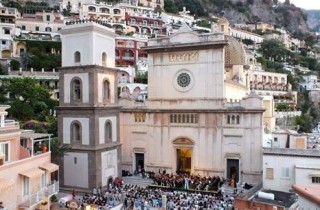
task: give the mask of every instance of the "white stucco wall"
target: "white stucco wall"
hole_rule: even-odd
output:
[[[65,66],[90,65],[102,65],[102,53],[106,51],[107,57],[107,67],[113,68],[115,65],[115,47],[114,30],[101,25],[96,23],[81,23],[83,24],[68,25],[64,27],[61,31],[62,37],[62,66],[67,67]],[[81,55],[81,61],[76,63],[74,59],[74,52],[79,51]]]
[[[318,171],[317,169],[311,170],[302,166],[306,164],[306,163],[310,166],[319,166],[319,158],[311,158],[297,157],[269,155],[263,155],[263,188],[268,189],[284,191],[289,191],[292,185],[296,184],[300,184],[304,185],[305,184],[309,185],[312,184],[311,179],[310,173]],[[266,168],[273,168],[273,179],[266,179]],[[289,172],[289,177],[282,177],[282,168],[288,168]]]
[[[81,79],[82,83],[82,102],[84,103],[88,103],[89,101],[89,77],[88,73],[78,73],[76,74],[65,74],[64,77],[64,102],[66,103],[70,103],[71,101],[71,80],[76,77]]]
[[[117,118],[114,116],[110,117],[107,117],[99,118],[99,144],[104,144],[105,142],[105,124],[107,120],[111,121],[112,131],[112,141],[115,142],[117,141]]]
[[[225,96],[223,84],[224,76],[222,69],[224,68],[224,59],[223,55],[224,51],[221,49],[209,49],[196,51],[200,54],[197,61],[184,61],[170,62],[168,53],[158,53],[150,54],[148,59],[149,63],[148,77],[149,81],[148,90],[148,99],[174,99],[197,98],[217,98]],[[190,72],[191,82],[193,86],[187,91],[182,91],[177,89],[177,75],[179,72],[185,70]],[[195,51],[184,51],[187,53],[197,52]]]
[[[102,66],[102,54],[104,51],[107,55],[107,67],[114,68],[115,66],[115,40],[113,37],[109,37],[95,32],[93,34],[93,51],[91,56],[93,56],[92,60],[93,60],[91,64],[97,64],[101,66]]]
[[[115,86],[114,81],[115,83],[114,75],[108,74],[104,74],[98,73],[98,102],[101,103],[103,102],[103,97],[104,89],[103,91],[104,86],[103,83],[106,78],[109,82],[110,86],[110,101],[111,103],[115,103],[115,97],[114,93],[116,93],[115,90]]]
[[[312,183],[312,176],[317,177],[319,177],[320,175],[320,171],[319,158],[318,160],[318,164],[310,164],[307,162],[309,164],[298,165],[295,166],[295,183],[299,185],[311,185],[315,183]],[[320,184],[316,184],[314,185],[318,185]],[[317,162],[316,160],[315,162]]]
[[[82,32],[84,33],[63,35],[62,38],[62,66],[66,67],[66,66],[87,65],[92,64],[92,55],[89,53],[92,53],[93,49],[92,40],[92,33],[86,32]],[[81,60],[79,63],[75,63],[74,60],[74,52],[79,51],[81,56]]]
[[[87,118],[63,118],[63,143],[66,144],[70,144],[71,140],[71,123],[74,121],[79,121],[81,124],[82,138],[82,142],[80,142],[84,145],[89,145],[90,140],[89,135],[89,129],[90,131],[89,124],[89,119]]]
[[[102,179],[101,181],[103,186],[107,185],[108,179],[110,177],[112,177],[114,180],[117,176],[118,167],[117,160],[117,150],[115,149],[113,150],[112,150],[101,153],[101,169]]]
[[[72,186],[86,188],[88,187],[88,154],[84,153],[82,153],[68,152],[68,153],[64,155],[64,185],[68,186]]]

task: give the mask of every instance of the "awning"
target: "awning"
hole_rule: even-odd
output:
[[[316,172],[318,171],[313,172],[309,173],[309,176],[312,177],[320,177],[320,171]]]
[[[19,174],[27,177],[32,178],[38,177],[45,173],[44,171],[38,168],[34,168],[23,172],[21,172]]]
[[[11,188],[12,190],[15,184],[14,180],[4,179],[5,178],[0,178],[0,193],[11,190]]]
[[[45,170],[49,172],[50,173],[54,171],[57,171],[59,168],[59,166],[53,163],[46,163],[38,167]]]

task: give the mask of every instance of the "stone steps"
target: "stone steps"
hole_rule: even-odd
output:
[[[127,177],[122,177],[122,178],[124,182],[124,184],[138,185],[144,187],[145,187],[154,183],[153,182],[151,179],[143,178],[139,176],[125,176]]]

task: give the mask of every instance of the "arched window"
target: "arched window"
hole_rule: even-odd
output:
[[[71,141],[77,142],[81,142],[82,138],[81,131],[81,127],[80,123],[76,121],[77,122],[73,122],[71,125]]]
[[[230,124],[235,124],[235,115],[232,115],[232,123]]]
[[[77,63],[81,62],[81,55],[79,51],[76,51],[74,54],[74,62]]]
[[[107,55],[104,51],[102,54],[102,66],[107,67]]]
[[[82,97],[82,88],[80,79],[74,79],[73,81],[72,79],[71,86],[71,96],[73,101],[80,101]]]
[[[105,80],[103,83],[103,99],[104,101],[109,100],[110,100],[110,84],[108,80]]]
[[[238,114],[236,117],[236,124],[240,124],[240,116]]]
[[[112,142],[112,126],[110,121],[107,121],[105,125],[105,142]]]
[[[229,114],[227,117],[227,124],[231,124],[231,118]]]

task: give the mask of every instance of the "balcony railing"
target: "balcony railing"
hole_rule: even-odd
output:
[[[38,191],[32,194],[28,195],[22,197],[21,202],[22,200],[20,207],[30,207],[40,203],[45,198],[59,192],[59,181],[56,181],[42,188]]]
[[[39,203],[45,198],[45,188],[43,188],[38,191],[32,194],[24,196],[22,199],[22,205],[21,203],[20,207],[30,207]]]
[[[46,189],[45,195],[48,196],[50,196],[59,192],[59,181],[54,181],[54,182],[48,185]]]
[[[278,118],[290,117],[301,116],[302,112],[300,111],[276,111],[275,113],[275,117]]]

